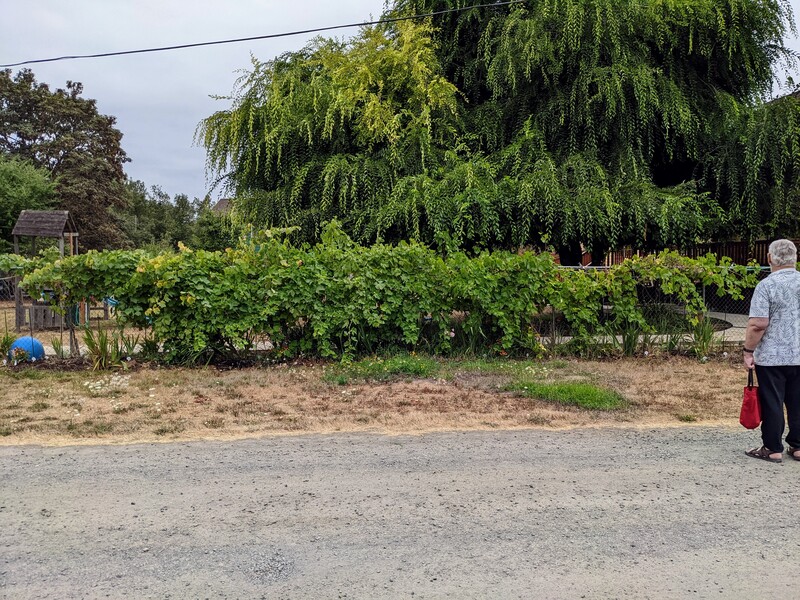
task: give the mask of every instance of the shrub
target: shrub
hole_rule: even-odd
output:
[[[700,324],[705,307],[699,285],[713,285],[719,292],[740,299],[745,288],[755,286],[755,275],[743,267],[709,257],[693,260],[671,252],[630,260],[607,271],[559,269],[549,254],[486,252],[473,257],[458,252],[445,258],[415,242],[365,247],[354,244],[335,223],[330,223],[317,246],[294,247],[288,240],[291,230],[272,230],[255,234],[230,250],[212,252],[181,247],[179,252],[152,256],[140,251],[91,252],[42,265],[25,277],[23,284],[33,295],[47,292],[52,304],[62,309],[85,298],[114,296],[120,321],[148,329],[147,350],[163,349],[164,357],[171,362],[192,362],[247,356],[261,340],[270,341],[272,358],[308,355],[349,360],[372,353],[422,350],[436,354],[468,351],[485,354],[542,356],[545,352],[541,340],[557,321],[570,331],[570,348],[589,355],[609,351],[602,337],[628,331],[626,352],[635,352],[633,332],[653,330],[642,313],[637,290],[642,285],[657,287],[686,306],[686,326]]]

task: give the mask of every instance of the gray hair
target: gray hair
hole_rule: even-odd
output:
[[[777,267],[784,266],[794,266],[797,261],[797,249],[795,245],[791,240],[785,239],[780,239],[772,242],[769,247],[769,251],[772,261],[772,265]]]

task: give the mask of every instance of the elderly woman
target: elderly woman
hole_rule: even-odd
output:
[[[768,260],[771,268],[771,274],[757,285],[751,303],[743,353],[744,366],[748,369],[755,368],[758,381],[762,420],[761,429],[763,446],[746,451],[747,456],[777,463],[782,462],[783,445],[782,440],[785,425],[784,414],[784,404],[787,410],[789,429],[785,440],[788,446],[788,456],[800,462],[800,273],[796,270],[797,254],[796,245],[789,240],[783,239],[772,242],[769,248]]]

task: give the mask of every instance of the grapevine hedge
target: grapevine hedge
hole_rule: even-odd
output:
[[[358,246],[334,223],[327,226],[319,245],[298,247],[290,243],[288,230],[271,230],[254,236],[234,249],[212,252],[181,247],[178,253],[153,256],[137,251],[91,252],[41,265],[26,275],[23,284],[32,295],[41,295],[57,306],[68,306],[86,298],[115,297],[121,322],[149,329],[168,360],[184,362],[239,356],[252,350],[270,348],[273,354],[284,356],[306,355],[344,358],[394,348],[444,353],[468,349],[530,355],[542,352],[541,333],[558,314],[578,340],[620,331],[634,323],[646,331],[647,326],[636,294],[641,285],[656,286],[688,308],[687,319],[696,324],[705,310],[700,285],[715,285],[721,293],[740,299],[745,288],[755,285],[755,276],[749,269],[710,257],[694,260],[666,251],[656,256],[635,258],[609,270],[571,270],[558,267],[549,254],[489,252],[472,257],[456,252],[445,257],[414,242],[389,245]],[[24,264],[20,258],[0,255],[0,266]]]

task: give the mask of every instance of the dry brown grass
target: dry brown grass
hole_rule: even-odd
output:
[[[235,438],[288,433],[327,433],[339,431],[373,431],[391,434],[463,429],[506,429],[536,427],[569,427],[607,425],[668,425],[736,423],[744,376],[737,363],[720,361],[703,364],[688,358],[662,358],[609,361],[571,361],[561,368],[542,370],[538,376],[555,381],[588,381],[615,389],[631,401],[627,408],[613,412],[590,411],[528,399],[503,390],[507,377],[496,372],[464,371],[451,364],[448,379],[398,380],[384,383],[362,382],[342,386],[323,382],[324,365],[278,367],[227,371],[212,369],[143,369],[132,372],[99,373],[0,369],[0,444],[63,444]]]

